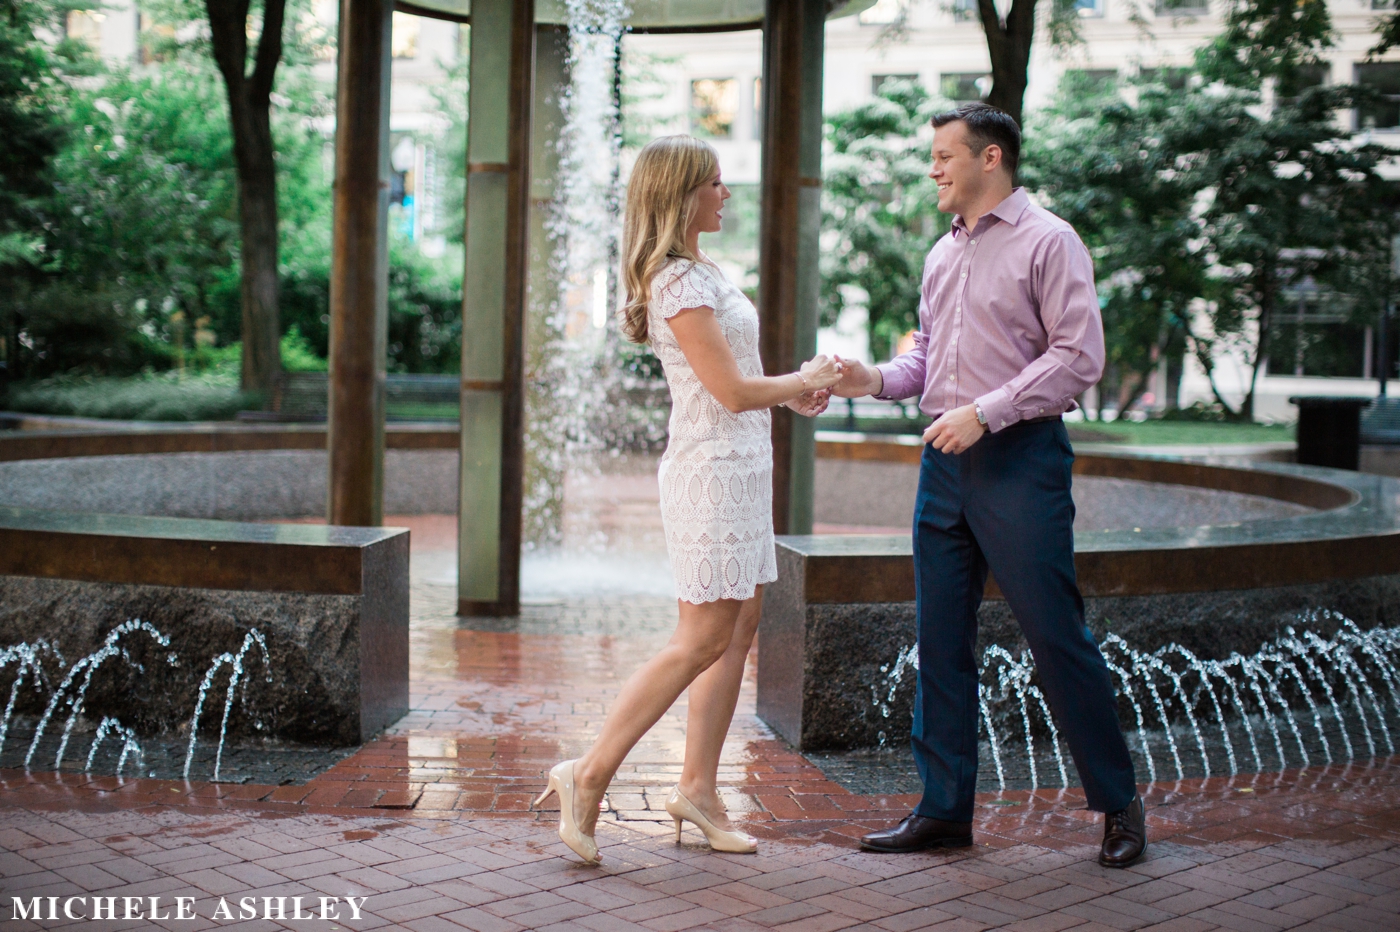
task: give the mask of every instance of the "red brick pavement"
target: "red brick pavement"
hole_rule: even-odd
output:
[[[1101,828],[1076,790],[979,796],[974,849],[888,857],[859,852],[854,837],[907,812],[911,797],[851,795],[776,738],[753,713],[754,682],[746,683],[719,775],[728,807],[763,842],[759,856],[712,855],[691,828],[677,846],[659,801],[678,775],[683,745],[683,700],[629,757],[612,788],[598,836],[606,860],[596,869],[580,865],[554,836],[553,814],[527,811],[549,765],[586,747],[621,682],[666,636],[655,615],[639,620],[641,634],[528,634],[463,630],[451,615],[452,589],[423,582],[432,560],[418,560],[414,590],[412,713],[387,734],[304,786],[253,786],[0,771],[0,930],[61,926],[65,921],[14,919],[12,898],[92,896],[194,898],[199,920],[86,921],[82,928],[401,928],[413,930],[620,929],[1011,929],[1356,929],[1372,932],[1400,927],[1400,758],[1278,774],[1160,783],[1146,788],[1152,847],[1147,858],[1127,871],[1106,871],[1092,862]],[[280,898],[302,897],[312,910],[320,897],[367,897],[359,920],[260,918]],[[242,922],[211,919],[219,898],[256,897],[259,919]],[[662,599],[592,605],[593,617],[675,611]]]
[[[159,897],[168,915],[175,896],[194,897],[192,921],[82,922],[83,929],[156,927],[177,929],[400,928],[423,932],[474,930],[829,930],[840,929],[1207,930],[1339,929],[1372,932],[1396,928],[1400,902],[1400,760],[1366,766],[1340,767],[1245,779],[1216,779],[1150,787],[1148,798],[1153,844],[1146,859],[1126,871],[1105,871],[1091,861],[1098,819],[1075,806],[1075,794],[1021,793],[980,800],[974,849],[889,857],[857,851],[848,833],[873,813],[856,808],[853,821],[777,817],[748,823],[766,837],[758,856],[714,855],[691,833],[677,846],[668,826],[649,820],[610,819],[599,827],[603,865],[583,867],[559,843],[548,821],[442,810],[363,810],[254,799],[258,788],[5,774],[0,805],[0,921],[6,929],[48,928],[70,923],[14,919],[13,896],[32,907],[32,898]],[[321,897],[366,897],[357,921],[342,921],[290,919],[294,896],[313,914]],[[251,896],[256,921],[215,921],[220,896],[238,917],[238,900]],[[263,918],[283,897],[283,919]],[[863,806],[833,790],[823,798]],[[93,908],[83,899],[74,914]]]

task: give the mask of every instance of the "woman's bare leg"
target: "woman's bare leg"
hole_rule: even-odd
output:
[[[731,828],[726,811],[717,794],[716,780],[723,744],[730,726],[741,687],[746,661],[761,615],[762,591],[760,586],[754,596],[742,603],[729,645],[722,657],[697,678],[690,686],[685,756],[685,761],[679,785],[682,793],[717,827],[726,830]]]
[[[575,789],[574,808],[581,832],[592,835],[598,814],[598,804],[626,755],[696,678],[727,653],[744,603],[734,599],[698,604],[679,601],[679,624],[668,644],[627,680],[608,714],[598,740],[574,765]]]

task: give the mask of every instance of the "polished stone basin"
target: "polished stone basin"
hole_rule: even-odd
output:
[[[1124,497],[1136,490],[1176,486],[1189,497],[1224,492],[1236,498],[1205,497],[1225,521],[1076,531],[1076,568],[1086,600],[1086,620],[1097,638],[1115,633],[1142,650],[1175,642],[1208,659],[1254,650],[1310,609],[1331,609],[1367,627],[1400,618],[1400,480],[1275,462],[1232,468],[1170,459],[1080,455],[1075,462],[1075,481]],[[777,732],[802,749],[874,746],[880,731],[895,744],[907,736],[909,694],[907,689],[886,720],[872,719],[871,688],[897,653],[915,641],[914,584],[911,541],[908,533],[881,535],[824,535],[779,538],[779,580],[767,590],[759,639],[759,713]],[[992,578],[979,617],[979,650],[995,643],[1015,651],[1024,646],[1017,627]],[[863,443],[834,453],[849,458],[908,464],[919,449]],[[1140,517],[1169,518],[1170,489],[1136,503]],[[1251,519],[1237,512],[1246,505],[1262,516]]]
[[[0,506],[0,648],[45,640],[63,653],[45,673],[56,683],[71,664],[97,651],[113,628],[137,618],[171,638],[168,650],[179,662],[167,663],[166,651],[133,637],[131,663],[112,663],[112,673],[94,679],[84,713],[95,721],[108,714],[144,734],[174,734],[189,726],[202,677],[216,656],[236,649],[255,628],[265,640],[271,663],[266,671],[259,664],[245,688],[239,714],[229,719],[229,737],[263,736],[316,744],[345,746],[362,742],[399,718],[408,708],[408,533],[401,529],[258,524],[138,516],[86,515]],[[39,713],[45,696],[30,689],[21,692],[20,712]],[[216,682],[221,697],[227,674]]]

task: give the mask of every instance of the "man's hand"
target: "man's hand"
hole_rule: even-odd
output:
[[[843,378],[830,389],[832,393],[839,397],[856,398],[877,393],[883,388],[883,377],[879,371],[857,360],[846,360],[836,355],[835,359],[843,366]]]
[[[960,454],[979,441],[988,429],[977,420],[975,404],[970,404],[944,412],[923,434],[924,443],[930,443],[940,452],[951,454]]]
[[[829,403],[830,395],[830,389],[819,389],[806,392],[785,403],[786,407],[806,417],[815,417],[825,411]]]

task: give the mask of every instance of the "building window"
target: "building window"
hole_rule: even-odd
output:
[[[980,14],[977,0],[953,0],[952,7],[952,13],[955,22],[980,22]]]
[[[394,11],[392,21],[392,37],[391,42],[392,56],[397,59],[415,59],[418,54],[418,43],[420,27],[420,21],[419,17]]]
[[[878,0],[873,5],[858,14],[858,21],[864,25],[887,25],[897,21],[902,11],[904,4],[903,0]]]
[[[691,125],[693,134],[702,138],[719,139],[730,139],[737,113],[738,95],[737,81],[732,78],[707,78],[691,81]]]
[[[1372,88],[1381,94],[1383,99],[1363,104],[1357,110],[1357,124],[1359,129],[1392,129],[1400,127],[1400,63],[1368,63],[1356,65],[1356,83]]]
[[[1209,0],[1155,0],[1155,12],[1157,16],[1200,16],[1209,12]]]
[[[987,73],[947,73],[940,76],[940,92],[943,97],[955,101],[973,101],[985,99],[992,87],[992,76]]]
[[[1164,67],[1142,67],[1139,72],[1139,78],[1142,83],[1160,84],[1171,90],[1179,91],[1184,90],[1187,86],[1189,74],[1189,69],[1180,67],[1166,66]]]
[[[1373,10],[1391,10],[1396,8],[1396,0],[1370,0],[1370,8]]]
[[[105,14],[93,11],[82,11],[74,10],[67,13],[65,20],[65,29],[66,37],[73,40],[84,42],[94,49],[100,47],[101,35],[101,23],[105,18]]]
[[[1291,75],[1279,80],[1276,88],[1277,102],[1282,105],[1291,105],[1296,103],[1302,92],[1309,89],[1326,85],[1330,77],[1330,66],[1325,64],[1299,66]]]
[[[1104,0],[1074,0],[1074,6],[1079,16],[1083,18],[1091,18],[1102,17],[1104,14]]]
[[[913,83],[917,83],[919,78],[918,74],[882,74],[880,75],[872,75],[871,80],[871,85],[872,95],[879,95],[886,84],[892,81],[897,81]]]
[[[1083,91],[1088,91],[1096,93],[1103,93],[1111,90],[1118,76],[1117,71],[1112,69],[1068,69],[1064,74],[1064,80]]]

